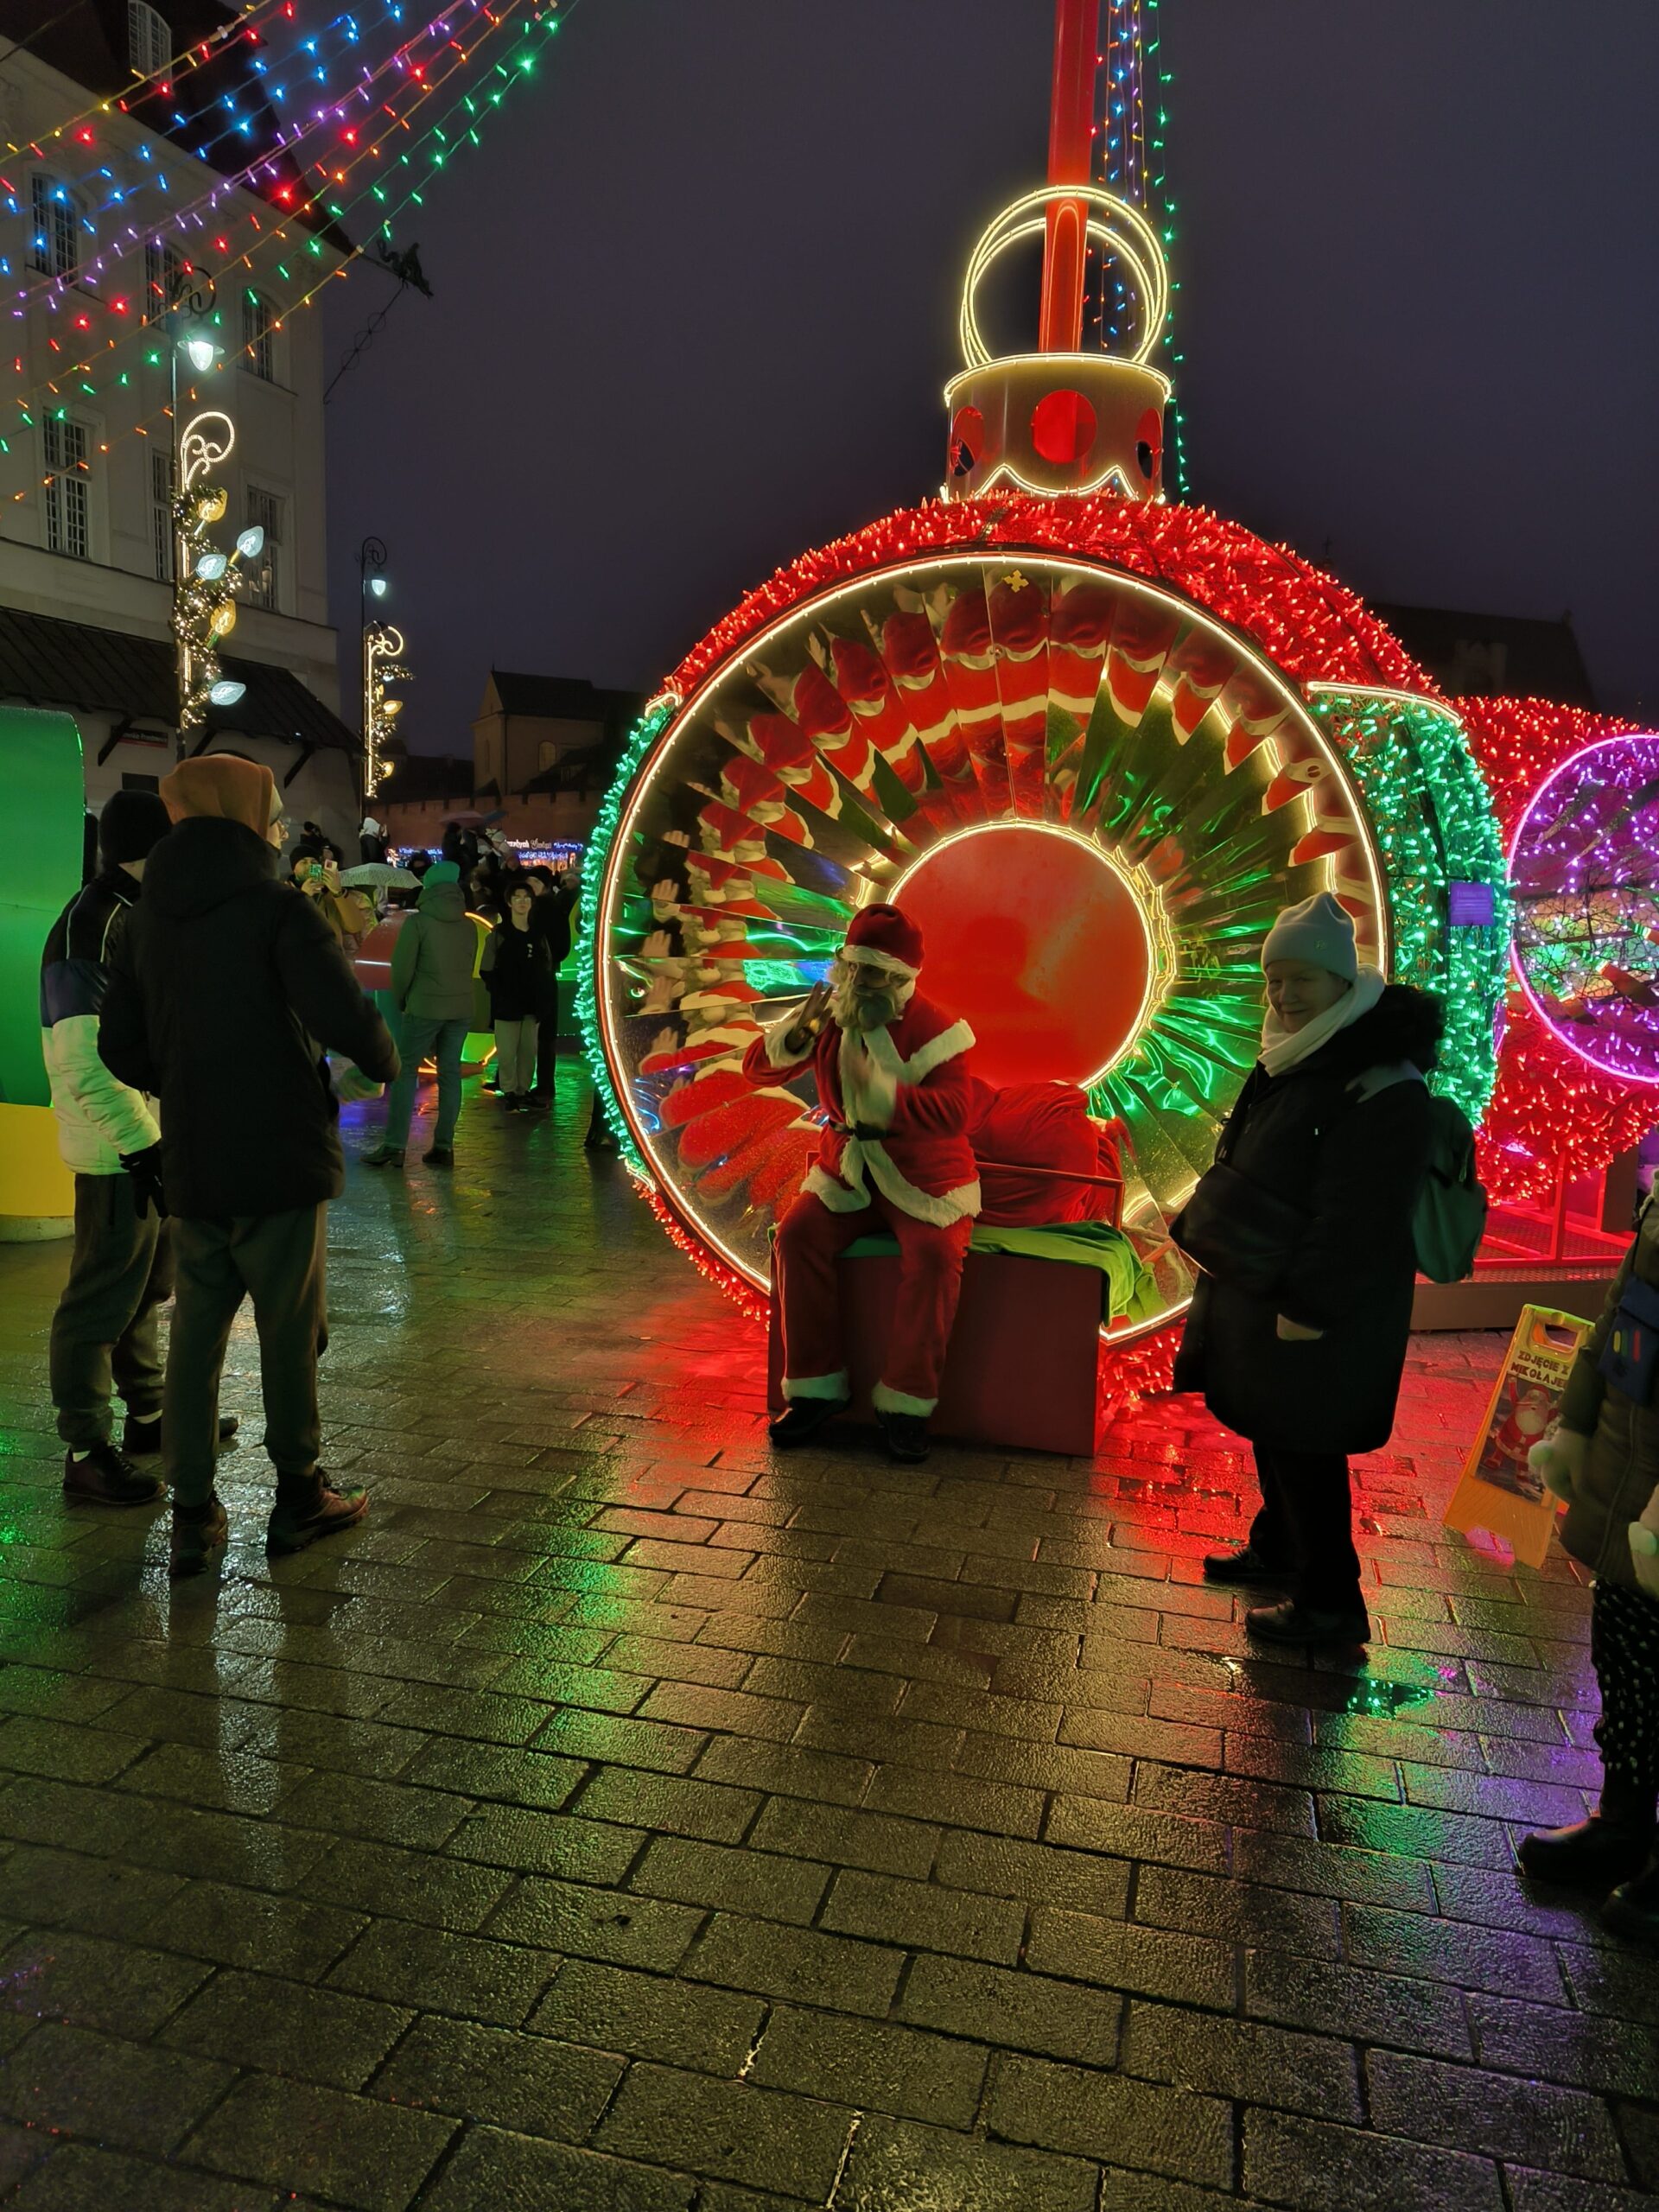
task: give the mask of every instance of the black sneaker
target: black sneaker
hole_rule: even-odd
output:
[[[383,1144],[373,1151],[365,1154],[362,1157],[364,1165],[375,1168],[390,1167],[402,1168],[404,1163],[404,1152],[403,1148]]]
[[[1650,1809],[1646,1817],[1609,1817],[1599,1813],[1569,1826],[1530,1834],[1522,1840],[1517,1854],[1522,1871],[1529,1878],[1604,1896],[1642,1873],[1655,1845],[1655,1826]]]
[[[1307,1607],[1292,1599],[1275,1605],[1250,1608],[1244,1618],[1247,1632],[1254,1638],[1265,1643],[1290,1645],[1328,1644],[1336,1645],[1365,1644],[1370,1638],[1370,1625],[1367,1611],[1332,1611]]]
[[[126,1506],[154,1503],[164,1495],[166,1486],[155,1472],[140,1470],[123,1451],[105,1440],[79,1457],[73,1450],[66,1453],[63,1483],[64,1494],[68,1500]]]
[[[1651,1947],[1659,1947],[1659,1853],[1656,1853],[1641,1872],[1617,1887],[1603,1905],[1601,1915],[1604,1923],[1618,1934]]]
[[[802,1398],[791,1401],[781,1415],[768,1425],[768,1438],[776,1448],[788,1450],[804,1443],[834,1418],[846,1410],[848,1401],[843,1399]]]
[[[228,1542],[228,1521],[223,1503],[214,1493],[205,1509],[181,1510],[175,1505],[172,1518],[169,1548],[169,1579],[180,1580],[200,1574],[208,1567],[213,1552]]]
[[[921,1464],[927,1459],[931,1447],[931,1439],[925,1418],[907,1413],[878,1409],[878,1418],[889,1455],[895,1460],[906,1464]]]
[[[550,1095],[533,1090],[524,1102],[526,1110],[533,1115],[545,1116],[552,1111],[554,1103]]]
[[[334,1491],[320,1471],[310,1495],[290,1503],[277,1503],[269,1517],[266,1549],[269,1554],[285,1554],[298,1552],[317,1540],[353,1527],[363,1520],[369,1508],[369,1496],[364,1490]]]
[[[162,1421],[160,1417],[147,1421],[129,1415],[124,1426],[122,1448],[126,1456],[131,1459],[157,1456],[162,1450]],[[239,1427],[239,1418],[232,1415],[223,1415],[218,1421],[218,1441],[222,1446],[234,1440]]]
[[[423,1155],[424,1163],[431,1166],[444,1169],[453,1169],[454,1163],[454,1152],[453,1147],[435,1146]]]
[[[1237,1551],[1205,1555],[1203,1564],[1203,1579],[1209,1583],[1224,1585],[1282,1585],[1289,1579],[1289,1568],[1275,1565],[1247,1545]]]

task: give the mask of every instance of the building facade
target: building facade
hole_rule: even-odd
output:
[[[11,311],[0,384],[16,383],[0,448],[0,698],[67,709],[81,727],[91,808],[118,787],[152,785],[179,755],[172,617],[176,423],[209,409],[234,423],[234,447],[212,474],[229,495],[216,543],[256,524],[266,537],[219,658],[245,694],[189,735],[190,750],[236,749],[271,766],[293,819],[316,818],[343,842],[358,822],[359,739],[340,719],[335,644],[326,605],[321,317],[298,310],[302,295],[341,260],[345,242],[328,226],[277,219],[282,194],[304,193],[302,175],[276,148],[277,128],[240,31],[202,66],[160,90],[140,81],[236,22],[219,0],[9,0],[0,12],[0,142],[11,148],[0,186],[0,288]],[[178,351],[179,299],[194,290],[222,351],[218,366],[199,374]],[[264,145],[257,190],[236,181]],[[217,204],[190,220],[178,218],[217,192]]]

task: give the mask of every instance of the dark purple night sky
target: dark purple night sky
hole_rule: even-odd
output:
[[[437,297],[405,297],[328,406],[334,610],[355,657],[358,541],[385,537],[417,682],[406,718],[416,749],[463,752],[490,663],[648,690],[742,591],[800,550],[937,487],[962,264],[982,224],[1044,172],[1052,6],[1029,0],[578,0],[534,86],[515,96],[410,226]],[[1297,546],[1376,598],[1552,617],[1570,607],[1603,702],[1659,718],[1652,538],[1659,484],[1653,368],[1659,239],[1659,10],[1651,0],[1420,0],[1416,7],[1302,0],[1163,0],[1184,401],[1195,497]],[[328,339],[336,359],[389,288],[372,271],[334,289]]]

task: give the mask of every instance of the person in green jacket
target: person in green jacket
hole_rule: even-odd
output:
[[[1574,1363],[1562,1400],[1559,1427],[1532,1452],[1532,1466],[1569,1507],[1560,1533],[1567,1551],[1593,1574],[1591,1654],[1601,1695],[1601,1713],[1595,1730],[1605,1772],[1599,1811],[1586,1821],[1526,1836],[1518,1851],[1522,1872],[1535,1879],[1577,1887],[1605,1897],[1602,1917],[1620,1932],[1659,1942],[1659,1204],[1649,1199],[1595,1330]]]
[[[435,1058],[439,1098],[432,1145],[423,1156],[427,1164],[445,1169],[454,1166],[454,1141],[461,1106],[461,1063],[464,1042],[472,1024],[481,925],[467,912],[456,864],[439,861],[427,871],[416,909],[395,938],[391,963],[391,991],[398,1013],[397,1039],[403,1071],[390,1089],[383,1141],[365,1157],[367,1166],[402,1168],[414,1109],[417,1071],[423,1059]]]

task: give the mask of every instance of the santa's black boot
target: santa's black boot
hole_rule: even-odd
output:
[[[1605,1896],[1621,1885],[1634,1888],[1645,1868],[1651,1874],[1650,1860],[1656,1846],[1656,1791],[1607,1773],[1598,1812],[1581,1822],[1529,1834],[1520,1844],[1518,1856],[1522,1870],[1529,1878]],[[1659,1882],[1652,1882],[1648,1894],[1652,1897]]]
[[[791,1400],[781,1415],[769,1424],[767,1434],[774,1448],[789,1449],[803,1445],[847,1408],[847,1399],[805,1397]]]

